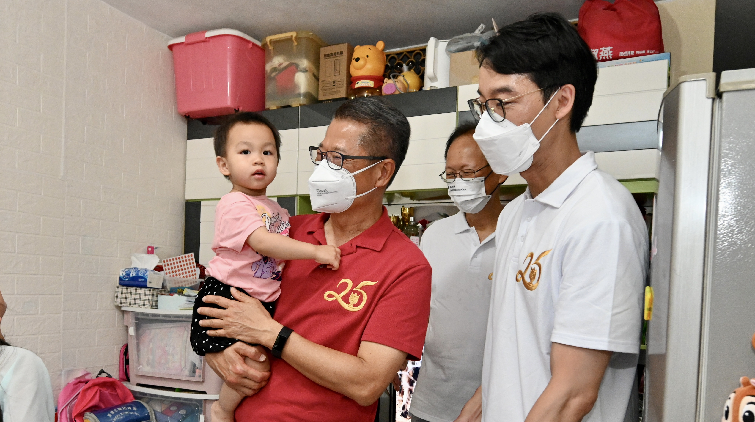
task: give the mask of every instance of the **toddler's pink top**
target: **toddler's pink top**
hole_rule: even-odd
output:
[[[289,236],[289,213],[276,202],[264,196],[250,196],[240,192],[232,192],[223,196],[216,207],[215,218],[215,231],[212,248],[216,255],[208,264],[208,274],[226,284],[246,290],[250,295],[262,301],[268,302],[276,300],[279,296],[281,275],[285,262],[258,254],[246,242],[248,237],[255,230],[263,226],[268,232]]]

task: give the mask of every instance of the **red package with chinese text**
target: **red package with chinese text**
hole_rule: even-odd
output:
[[[660,15],[657,7],[653,0],[616,0],[613,4],[605,0],[586,0],[579,12],[578,32],[591,49],[593,54],[598,61],[607,61],[652,54],[664,53]]]

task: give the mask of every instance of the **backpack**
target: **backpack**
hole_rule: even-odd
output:
[[[80,392],[84,385],[92,379],[92,375],[88,372],[85,371],[83,374],[75,378],[66,384],[61,391],[58,398],[58,422],[73,422],[73,407],[77,400]]]
[[[124,344],[121,349],[119,356],[119,375],[118,379],[121,381],[126,382],[130,381],[129,354],[128,349],[128,344]]]
[[[98,410],[117,405],[130,402],[134,400],[132,393],[118,380],[114,379],[102,369],[96,378],[92,378],[91,374],[87,372],[68,383],[61,391],[58,401],[58,422],[83,422],[84,413],[93,410]]]

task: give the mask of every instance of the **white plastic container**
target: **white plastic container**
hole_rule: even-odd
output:
[[[195,355],[189,342],[192,310],[168,311],[156,309],[124,308],[124,323],[128,328],[128,338],[131,382],[140,385],[152,385],[206,392],[208,394],[218,394],[223,382],[205,362],[203,357]]]
[[[156,421],[207,422],[211,422],[211,417],[210,408],[213,402],[218,399],[218,395],[211,395],[171,391],[134,385],[129,383],[123,383],[132,393],[135,399],[143,402],[153,410]]]

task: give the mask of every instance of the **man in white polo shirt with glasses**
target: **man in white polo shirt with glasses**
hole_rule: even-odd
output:
[[[482,420],[509,422],[585,421],[594,422],[622,422],[628,409],[639,351],[643,287],[647,269],[648,239],[647,228],[632,195],[619,182],[597,168],[593,152],[579,153],[576,136],[591,104],[597,73],[595,59],[574,28],[561,15],[539,14],[502,28],[491,41],[477,50],[480,63],[479,98],[469,101],[473,114],[479,121],[474,137],[494,172],[501,174],[519,173],[528,182],[528,190],[505,207],[500,215],[496,231],[496,257],[482,373]]]
[[[447,141],[445,153],[445,170],[439,175],[448,186],[448,194],[459,211],[454,215],[434,222],[423,235],[420,247],[432,268],[432,291],[430,305],[430,315],[420,371],[412,397],[410,410],[412,422],[449,422],[461,417],[480,414],[479,400],[472,406],[464,406],[473,395],[480,395],[481,374],[495,253],[495,231],[498,217],[502,209],[499,187],[507,178],[493,172],[473,138],[475,127],[474,123],[465,123],[456,128]]]

